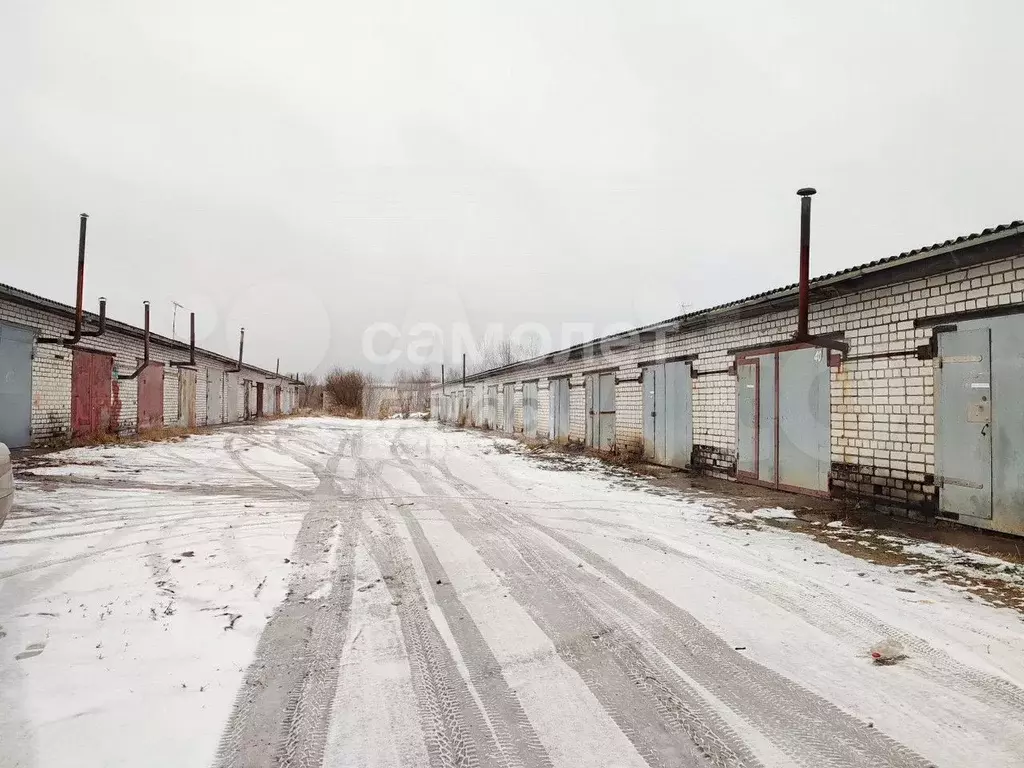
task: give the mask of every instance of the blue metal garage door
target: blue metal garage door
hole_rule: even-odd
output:
[[[33,334],[27,330],[0,323],[0,441],[12,448],[24,447],[30,443],[31,403],[31,377]]]

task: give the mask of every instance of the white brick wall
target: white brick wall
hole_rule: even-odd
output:
[[[721,322],[594,357],[569,360],[556,356],[550,363],[483,380],[500,385],[534,378],[570,375],[570,439],[581,442],[585,435],[584,372],[616,367],[616,444],[621,450],[638,450],[642,443],[642,392],[639,380],[626,380],[638,366],[657,357],[697,354],[692,366],[699,375],[693,382],[693,441],[705,470],[729,475],[734,467],[736,444],[736,379],[728,370],[734,359],[726,350],[788,341],[796,329],[796,309],[767,312],[751,318]],[[835,484],[853,491],[919,502],[935,492],[929,477],[934,470],[934,370],[931,361],[921,361],[910,355],[890,358],[846,361],[831,370],[831,455]],[[916,318],[1024,303],[1024,258],[1023,254],[982,265],[812,303],[809,321],[811,334],[842,332],[851,356],[911,350],[930,341],[933,329],[913,327]]]
[[[70,434],[72,370],[73,349],[57,344],[42,344],[36,343],[32,362],[32,406],[31,423],[32,441],[36,444],[66,437]],[[73,319],[44,308],[23,306],[0,297],[0,321],[32,329],[41,337],[64,337],[73,329]],[[102,337],[82,339],[78,347],[114,354],[114,371],[122,376],[132,373],[143,358],[143,341],[114,330],[109,326]],[[171,361],[188,360],[188,352],[152,340],[150,360],[165,364],[164,391],[164,424],[169,425],[176,423],[178,416],[178,371],[166,365]],[[111,384],[112,398],[121,403],[118,418],[118,431],[123,434],[135,433],[137,425],[137,380],[116,378]],[[206,368],[221,376],[227,367],[226,363],[197,350],[197,425],[206,424]],[[266,382],[271,389],[281,380],[246,366],[246,376]]]

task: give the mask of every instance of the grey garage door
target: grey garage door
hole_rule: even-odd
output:
[[[523,396],[523,432],[525,437],[530,438],[535,438],[537,431],[538,389],[538,382],[527,382],[523,384],[522,398]]]
[[[549,413],[549,438],[562,442],[568,439],[569,433],[569,378],[558,378],[550,380],[549,387],[549,396],[550,400]]]
[[[505,384],[503,394],[503,428],[506,433],[514,433],[514,384]]]
[[[737,357],[737,477],[784,489],[827,493],[830,464],[830,374],[827,349],[805,346],[797,346],[777,350],[748,352]]]
[[[31,401],[31,375],[33,335],[30,331],[0,323],[0,440],[11,448],[26,447],[30,441]]]
[[[586,443],[588,447],[608,450],[614,445],[616,409],[615,373],[600,374],[596,373],[587,375],[585,387],[587,414],[586,429]]]
[[[207,378],[206,401],[207,425],[221,424],[223,418],[223,404],[224,374],[220,371],[207,368],[206,373]]]
[[[674,361],[649,365],[643,368],[644,448],[645,456],[658,463],[682,468],[690,463],[692,444],[692,384],[688,362]]]

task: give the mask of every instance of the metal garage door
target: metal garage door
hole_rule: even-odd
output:
[[[157,363],[150,363],[143,368],[137,379],[137,430],[142,431],[163,427],[164,405],[164,365]]]
[[[817,347],[802,346],[745,353],[737,358],[737,477],[787,490],[827,494],[831,454],[830,431],[830,375],[827,350]]]
[[[936,405],[938,426],[937,469],[941,484],[940,503],[943,512],[986,519],[992,517],[992,430],[989,426],[992,420],[991,353],[990,328],[978,328],[939,334],[939,394]]]
[[[586,407],[587,411],[586,428],[586,446],[605,450],[610,449],[614,443],[615,435],[615,373],[591,374],[586,377]]]
[[[650,365],[643,368],[644,451],[646,457],[658,463],[682,468],[689,465],[692,448],[692,385],[689,364],[683,360]]]
[[[225,387],[225,419],[227,423],[233,423],[241,420],[242,410],[240,407],[242,396],[240,378],[238,374],[234,373],[226,373],[224,385]]]
[[[522,396],[523,398],[523,432],[525,437],[531,438],[535,438],[537,433],[538,388],[538,382],[527,382],[523,384]]]
[[[116,430],[111,399],[111,386],[113,370],[113,355],[76,349],[73,353],[72,368],[72,435],[77,438],[106,433]]]
[[[206,375],[207,379],[206,400],[207,424],[211,425],[220,424],[223,418],[223,400],[224,376],[221,372],[210,369],[206,369]]]
[[[191,428],[196,426],[196,388],[197,372],[193,369],[180,368],[178,372],[179,379],[178,394],[178,426]]]
[[[935,399],[936,479],[939,509],[963,523],[1020,535],[1024,533],[1024,461],[1020,449],[1024,418],[1020,395],[1024,374],[1024,315],[1015,315],[960,321],[936,331],[938,340]]]
[[[505,384],[503,394],[504,400],[503,404],[504,408],[503,417],[503,430],[508,433],[514,432],[514,384]]]
[[[487,393],[485,409],[485,426],[490,429],[497,429],[498,389],[497,384],[487,387]]]
[[[0,440],[10,448],[24,447],[30,443],[32,363],[33,333],[27,330],[0,323]]]
[[[549,386],[549,425],[548,434],[551,439],[562,442],[568,439],[569,433],[569,378],[550,379]]]

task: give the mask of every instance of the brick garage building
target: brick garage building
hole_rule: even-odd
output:
[[[641,453],[657,462],[782,489],[864,499],[884,510],[925,517],[940,516],[978,527],[1024,534],[1024,463],[1017,459],[1024,437],[1024,222],[1013,223],[810,280],[809,331],[820,344],[795,343],[798,286],[792,285],[476,375],[433,392],[432,413],[443,420],[493,428],[538,438],[579,441],[604,450]]]
[[[0,283],[0,440],[15,448],[74,437],[74,431],[134,434],[141,427],[214,425],[266,414],[290,412],[297,399],[298,381],[248,364],[236,371],[238,360],[201,349],[195,349],[195,366],[190,366],[190,344],[150,334],[150,364],[135,378],[130,378],[144,360],[144,329],[107,319],[104,334],[85,337],[72,347],[46,340],[66,337],[74,323],[75,309]],[[100,316],[85,312],[86,332],[97,332]]]

